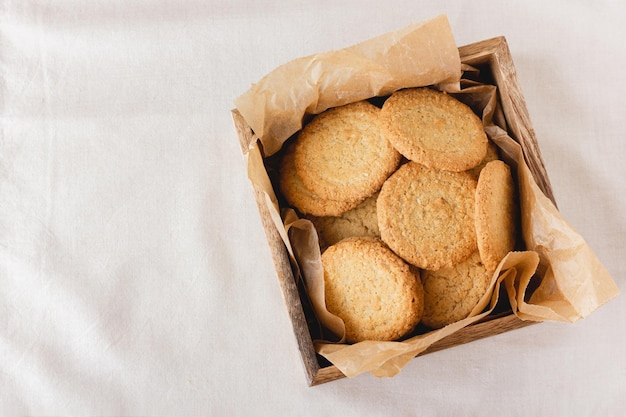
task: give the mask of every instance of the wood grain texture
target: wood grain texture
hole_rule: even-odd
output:
[[[272,256],[280,286],[300,352],[304,367],[307,380],[311,386],[320,368],[300,297],[285,245],[272,220],[266,204],[265,193],[253,185],[253,191]],[[233,110],[232,115],[243,155],[247,153],[251,143],[257,139],[252,130],[237,110]]]
[[[467,327],[433,344],[425,351],[417,356],[423,356],[431,353],[449,348],[506,332],[535,324],[538,322],[526,321],[519,320],[512,312],[502,317],[483,322],[477,323]]]
[[[526,106],[508,46],[504,37],[497,37],[458,48],[462,62],[474,66],[487,67],[498,89],[498,97],[505,116],[509,135],[520,143],[527,163],[537,183],[546,196],[556,203]],[[276,269],[279,282],[300,351],[308,384],[312,386],[321,384],[345,377],[335,366],[324,364],[322,359],[316,355],[302,302],[285,247],[270,217],[262,191],[253,186],[256,200]],[[437,342],[419,355],[421,357],[431,353],[534,324],[535,322],[522,321],[509,312],[488,319],[467,327]],[[238,111],[233,109],[232,115],[242,151],[246,155],[252,142],[259,140]]]

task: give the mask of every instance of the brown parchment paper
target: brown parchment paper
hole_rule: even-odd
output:
[[[280,66],[263,78],[235,100],[236,107],[253,130],[260,137],[266,157],[280,150],[283,142],[302,127],[302,119],[305,114],[317,114],[328,108],[390,93],[402,87],[434,84],[458,80],[460,76],[460,59],[446,16],[440,16],[429,21],[411,25],[407,27],[340,50],[325,52],[297,59]]]
[[[414,25],[347,49],[348,53],[338,51],[300,59],[279,68],[236,100],[237,107],[256,133],[261,132],[258,142],[252,143],[247,155],[248,176],[256,187],[264,191],[271,216],[284,241],[295,268],[296,279],[303,279],[317,317],[322,325],[338,336],[315,341],[316,350],[350,378],[366,371],[380,377],[389,377],[398,373],[411,359],[437,341],[489,315],[497,304],[501,285],[505,288],[513,313],[522,320],[574,322],[588,315],[619,293],[615,283],[581,236],[565,221],[549,199],[541,192],[524,160],[521,148],[507,133],[503,114],[497,103],[496,87],[460,79],[462,67],[447,19],[441,16],[425,23]],[[366,341],[350,345],[343,343],[344,326],[342,320],[325,309],[323,271],[317,235],[311,221],[300,219],[292,209],[280,207],[263,161],[260,142],[266,155],[278,152],[283,142],[299,129],[306,113],[318,113],[326,108],[389,93],[399,88],[432,85],[453,95],[470,106],[481,117],[488,136],[500,149],[501,156],[512,168],[518,182],[524,250],[509,253],[502,261],[492,277],[489,290],[467,318],[443,328],[396,342]],[[403,68],[412,74],[395,74],[390,78],[381,76],[382,68],[401,73]],[[394,63],[376,62],[376,66],[362,65],[365,56]],[[540,283],[531,293],[529,289],[533,280]],[[334,61],[317,64],[321,58]],[[409,59],[410,54],[419,55],[419,59]],[[316,73],[302,75],[303,70]]]

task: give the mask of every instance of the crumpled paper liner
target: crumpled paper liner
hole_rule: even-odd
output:
[[[608,273],[579,234],[563,219],[554,205],[539,189],[525,161],[520,145],[507,135],[504,117],[497,103],[496,87],[459,79],[462,68],[447,20],[441,16],[428,22],[403,29],[340,51],[300,59],[278,68],[236,101],[238,109],[256,133],[262,132],[258,141],[252,143],[247,155],[248,176],[256,186],[264,191],[271,216],[283,239],[293,264],[297,279],[303,279],[317,317],[339,339],[315,341],[316,350],[350,378],[366,371],[380,377],[389,377],[396,374],[414,357],[439,340],[489,315],[497,304],[501,285],[505,288],[513,313],[522,320],[574,322],[586,316],[618,294],[619,290]],[[498,146],[503,159],[511,166],[518,182],[524,250],[508,253],[493,275],[489,289],[468,318],[439,329],[401,341],[385,342],[366,341],[350,345],[343,343],[344,326],[342,320],[326,310],[324,299],[323,269],[317,235],[311,221],[300,219],[292,209],[286,208],[281,211],[264,163],[261,148],[267,156],[277,152],[285,141],[300,128],[306,113],[315,113],[336,105],[390,93],[397,88],[432,85],[453,95],[470,106],[482,118],[486,133]],[[381,76],[383,66],[392,71],[407,69],[410,75]],[[364,56],[377,58],[376,69],[363,63]],[[420,60],[410,60],[411,55],[420,55]],[[395,65],[384,64],[386,58]],[[538,286],[530,285],[538,280]]]
[[[427,22],[412,25],[397,31],[388,33],[344,49],[321,53],[297,59],[277,68],[251,87],[247,92],[235,99],[236,107],[262,142],[265,156],[269,156],[280,150],[283,142],[302,127],[304,114],[317,114],[329,108],[377,96],[383,96],[403,87],[415,85],[427,85],[458,80],[460,76],[460,59],[446,17],[440,16]]]

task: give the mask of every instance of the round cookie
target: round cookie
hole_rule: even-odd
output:
[[[383,104],[380,115],[382,127],[386,137],[400,153],[408,159],[433,168],[458,172],[467,170],[479,164],[485,156],[487,149],[487,138],[481,120],[468,106],[445,93],[424,87],[400,90],[392,94]]]
[[[411,161],[400,167],[384,184],[377,200],[377,213],[381,238],[391,249],[408,262],[420,268],[435,270],[461,262],[476,250],[476,237],[474,221],[474,210],[476,182],[467,172],[454,172],[431,169]]]
[[[354,103],[329,109],[318,115],[302,129],[298,137],[295,150],[295,169],[306,187],[321,198],[343,201],[362,200],[376,192],[388,176],[396,169],[401,157],[395,149],[382,135],[378,116],[380,109],[366,101]]]
[[[437,329],[466,318],[478,303],[487,290],[491,280],[492,274],[486,270],[480,259],[480,254],[476,250],[469,258],[454,267],[444,268],[434,271],[423,271],[421,275],[424,292],[424,313],[421,322],[430,328]]]
[[[337,216],[357,206],[361,201],[339,201],[321,198],[306,188],[301,179],[296,172],[294,160],[294,144],[290,143],[286,148],[279,167],[279,184],[283,195],[289,204],[297,209],[304,214],[311,214],[317,216]]]
[[[327,309],[345,322],[346,341],[355,342],[367,340],[396,340],[410,332],[420,320],[423,312],[423,290],[419,275],[415,275],[407,264],[376,238],[347,238],[328,248],[322,255],[322,262],[324,271],[325,296]]]
[[[376,208],[376,204],[378,193],[373,194],[356,207],[338,216],[306,216],[312,222],[317,230],[321,248],[324,250],[328,247],[348,237],[357,237],[361,236],[376,237],[380,237],[377,219]]]
[[[493,272],[506,254],[514,249],[516,241],[517,210],[515,202],[515,187],[509,166],[501,160],[488,162],[480,174],[476,190],[475,223],[478,248],[483,262],[488,270]]]

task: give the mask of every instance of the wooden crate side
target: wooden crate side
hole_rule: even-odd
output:
[[[283,298],[285,302],[299,349],[308,383],[312,384],[319,369],[319,364],[308,327],[304,311],[285,245],[272,220],[266,204],[265,193],[253,185],[253,191],[274,264]],[[242,153],[247,153],[251,143],[257,139],[252,130],[237,110],[233,110],[232,115],[239,139]]]

